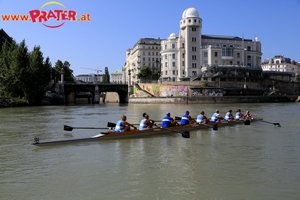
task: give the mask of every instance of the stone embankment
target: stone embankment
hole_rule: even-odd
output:
[[[225,96],[221,97],[188,97],[190,98],[184,97],[177,97],[155,98],[131,98],[129,99],[129,103],[151,104],[164,103],[169,104],[167,103],[174,104],[188,104],[209,103],[264,103],[285,102],[295,102],[295,100],[296,99],[285,96],[232,96],[226,97],[228,96]]]

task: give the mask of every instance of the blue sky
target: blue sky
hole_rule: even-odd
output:
[[[251,0],[247,1],[237,0],[188,0],[184,1],[158,0],[147,1],[143,0],[111,0],[87,1],[60,0],[67,10],[74,10],[80,15],[89,13],[91,17],[91,22],[73,22],[67,21],[61,28],[47,28],[40,23],[24,22],[0,21],[0,29],[2,28],[19,43],[25,39],[30,50],[36,45],[40,46],[45,58],[49,57],[53,66],[58,59],[70,62],[74,75],[96,73],[96,71],[82,68],[101,69],[108,67],[110,73],[118,69],[122,69],[126,60],[125,53],[128,48],[132,48],[139,39],[151,37],[165,39],[172,33],[179,34],[179,24],[183,11],[190,7],[195,7],[203,21],[202,34],[223,35],[243,37],[247,39],[258,37],[262,44],[262,59],[270,58],[276,55],[283,55],[296,61],[300,61],[300,0]],[[39,9],[48,0],[0,0],[0,14],[28,14],[30,10]],[[57,5],[44,6],[44,9],[62,9]],[[47,25],[58,25],[52,21]]]

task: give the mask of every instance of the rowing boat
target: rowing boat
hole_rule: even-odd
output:
[[[183,134],[182,135],[182,137],[189,138],[189,131],[207,128],[212,128],[216,131],[215,127],[230,126],[240,124],[250,125],[249,121],[236,121],[230,121],[226,122],[219,122],[212,124],[192,124],[181,126],[170,127],[166,128],[158,127],[140,131],[136,129],[126,132],[115,133],[112,129],[106,132],[101,132],[100,134],[90,137],[74,139],[62,140],[51,141],[41,142],[40,143],[39,138],[34,138],[34,142],[30,144],[34,145],[39,146],[59,144],[79,142],[90,141],[97,141],[104,140],[119,139],[139,137],[141,137],[153,135],[160,135],[170,133],[174,133],[174,132]],[[252,119],[251,122],[261,120],[263,119]],[[188,131],[188,136],[184,134],[187,134]]]

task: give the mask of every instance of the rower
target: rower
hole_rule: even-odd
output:
[[[205,115],[204,111],[201,111],[199,115],[197,117],[196,122],[199,124],[207,124],[209,121],[207,117]]]
[[[219,115],[219,110],[216,110],[215,112],[210,119],[210,122],[213,123],[218,122],[224,119],[224,118]]]
[[[244,118],[247,119],[252,119],[252,115],[251,115],[249,110],[248,109],[244,115]]]
[[[149,115],[145,113],[143,113],[143,117],[144,117],[141,121],[139,126],[139,130],[145,130],[153,127],[153,125],[156,125],[149,120]]]
[[[171,127],[171,126],[173,127],[177,125],[179,125],[176,120],[174,120],[171,116],[170,112],[167,112],[166,115],[162,120],[162,128]]]
[[[230,121],[234,120],[234,118],[232,114],[232,110],[230,110],[232,109],[228,110],[228,112],[226,112],[224,120],[224,121],[228,122],[226,121]]]
[[[134,127],[132,128],[137,129],[134,125],[131,124],[126,121],[127,119],[128,118],[124,115],[122,115],[120,119],[116,124],[116,126],[114,132],[117,133],[130,131],[130,127]]]
[[[197,122],[189,115],[189,111],[187,110],[186,110],[184,115],[182,116],[181,121],[181,125],[194,124]]]
[[[241,111],[240,109],[237,109],[235,116],[235,120],[239,121],[240,120],[244,120],[244,116]]]

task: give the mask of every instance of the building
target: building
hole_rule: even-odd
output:
[[[123,80],[127,83],[131,84],[134,82],[138,82],[137,74],[138,74],[142,66],[149,66],[155,74],[156,70],[160,70],[161,64],[161,58],[160,54],[161,48],[161,40],[160,38],[156,39],[152,38],[142,38],[136,43],[132,49],[128,49],[126,52],[126,62],[124,66],[123,67],[123,76],[122,80]]]
[[[113,83],[117,83],[120,84],[124,83],[123,78],[123,74],[122,70],[117,70],[112,73],[111,74],[111,81],[109,82]]]
[[[9,46],[12,42],[13,40],[13,38],[8,35],[3,29],[0,29],[0,47],[2,47],[2,45],[6,42],[8,42]]]
[[[191,81],[198,80],[205,80],[212,77],[221,74],[215,68],[221,69],[228,68],[227,71],[232,69],[236,72],[240,70],[245,71],[255,70],[254,74],[260,73],[261,77],[261,58],[262,54],[261,49],[261,44],[257,37],[253,40],[235,36],[207,35],[202,35],[202,20],[199,16],[198,11],[192,7],[185,10],[179,23],[180,25],[180,29],[179,36],[172,32],[167,39],[160,41],[161,47],[156,49],[158,45],[159,41],[156,42],[156,46],[152,45],[155,49],[151,48],[151,44],[148,45],[149,51],[149,56],[142,59],[148,59],[153,62],[148,66],[161,66],[161,82]],[[143,49],[148,47],[139,43],[142,39],[134,46],[133,50],[127,51],[126,64],[123,69],[125,77],[129,78],[128,74],[131,74],[132,79],[135,81],[139,68],[134,68],[137,63],[140,68],[143,64],[148,65],[148,63],[144,63],[139,59],[146,52],[142,52]],[[160,60],[158,57],[150,57],[157,54],[161,54]],[[151,55],[150,50],[154,51],[154,55]],[[242,74],[243,78],[248,74],[244,73]],[[131,73],[127,71],[131,69]]]
[[[261,65],[263,71],[283,72],[287,72],[294,73],[294,79],[295,77],[295,76],[300,75],[300,63],[293,60],[289,58],[287,58],[282,55],[276,55],[272,58],[263,60]]]
[[[79,82],[91,83],[98,82],[103,82],[103,75],[101,74],[84,74],[80,75],[77,75],[75,78],[76,81]]]

